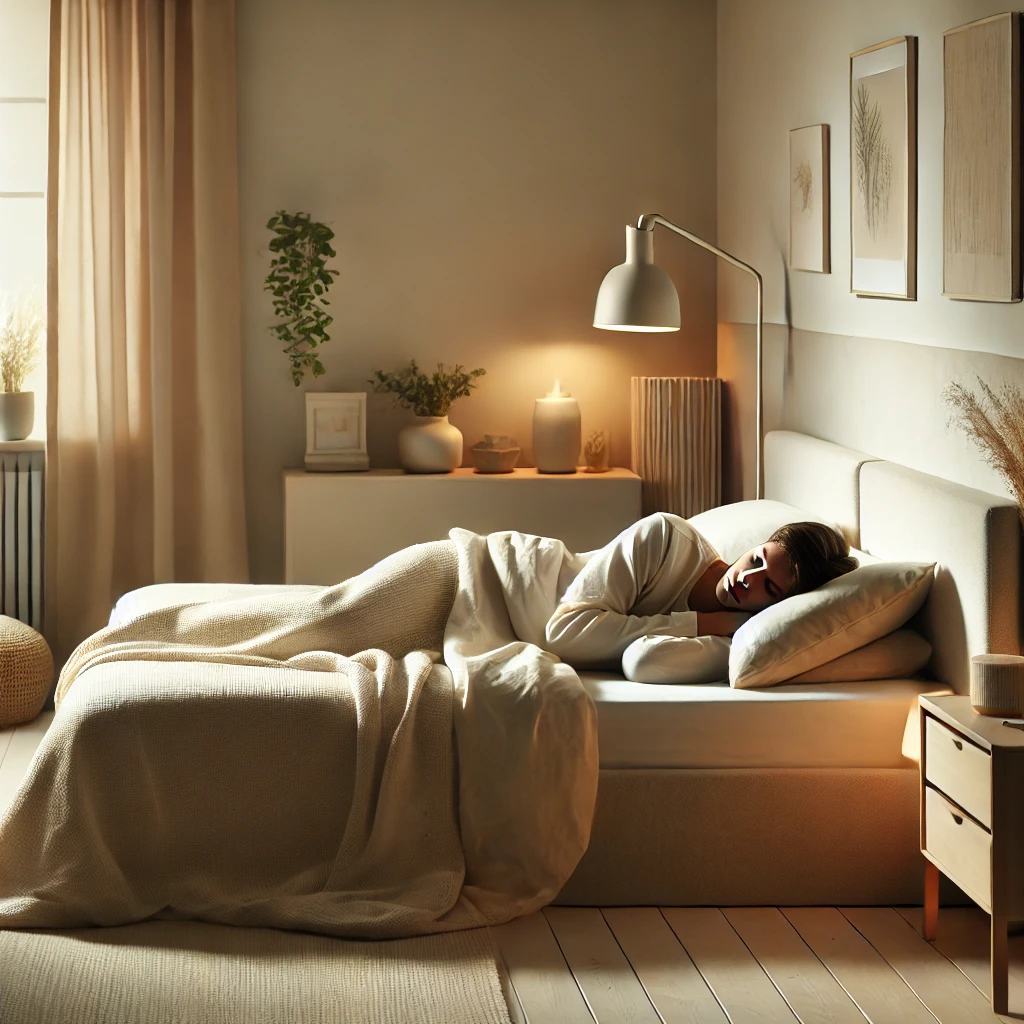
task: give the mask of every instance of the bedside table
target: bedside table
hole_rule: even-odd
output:
[[[921,738],[921,848],[926,860],[924,911],[924,938],[934,940],[937,928],[939,873],[945,874],[991,916],[991,987],[993,1011],[1007,1013],[1007,923],[1024,919],[1024,730],[1003,724],[1006,719],[975,714],[967,696],[919,697]]]

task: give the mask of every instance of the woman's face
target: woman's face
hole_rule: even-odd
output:
[[[794,587],[792,566],[788,555],[777,542],[768,541],[751,549],[730,566],[716,587],[716,597],[724,607],[754,613],[764,609],[788,596]]]

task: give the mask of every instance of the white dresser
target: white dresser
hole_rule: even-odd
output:
[[[300,469],[284,470],[285,583],[331,584],[357,574],[398,549],[411,544],[447,538],[449,529],[457,526],[479,533],[512,530],[562,539],[572,551],[585,551],[600,547],[641,516],[641,480],[627,469],[612,469],[602,474],[543,475],[532,469],[518,469],[510,474],[480,474],[466,467],[449,474],[428,475],[408,474],[396,469],[351,473],[309,473]]]

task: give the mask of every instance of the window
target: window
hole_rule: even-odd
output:
[[[45,305],[46,261],[47,102],[49,33],[49,0],[0,0],[0,294],[15,297],[29,290]],[[46,384],[44,363],[26,380],[25,389],[35,392],[36,417],[32,438],[44,438],[46,419]]]

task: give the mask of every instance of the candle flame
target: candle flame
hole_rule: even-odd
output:
[[[553,389],[551,393],[552,397],[560,397],[562,393],[561,391],[560,380],[556,379]]]

